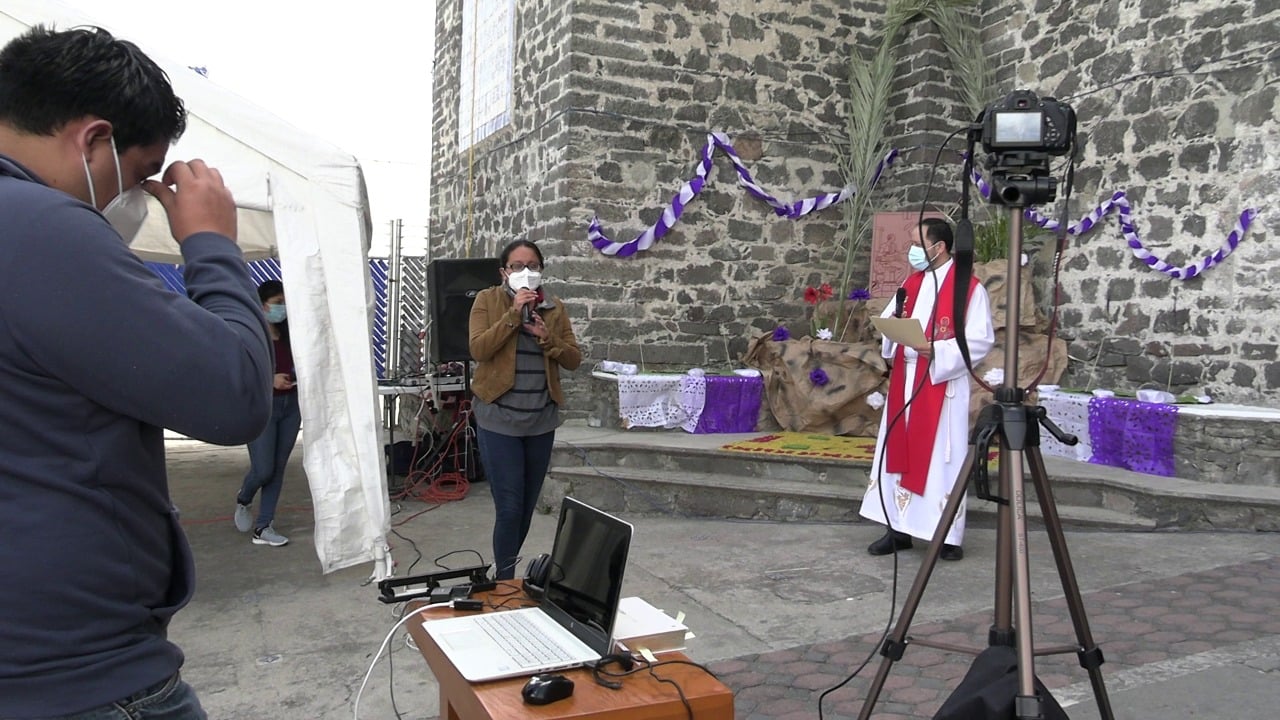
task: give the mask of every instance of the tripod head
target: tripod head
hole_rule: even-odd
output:
[[[956,281],[953,301],[957,318],[956,337],[960,351],[972,373],[973,369],[965,334],[964,318],[969,284],[972,278],[975,246],[973,226],[968,215],[970,181],[974,177],[973,160],[979,143],[987,154],[983,163],[990,173],[989,203],[1007,207],[1009,236],[1006,248],[1006,292],[1005,317],[1014,319],[1013,332],[1006,328],[1006,339],[1003,390],[1014,392],[1019,403],[1024,393],[1018,388],[1016,326],[1020,311],[1023,236],[1022,225],[1024,209],[1031,205],[1055,202],[1057,195],[1057,181],[1050,172],[1050,159],[1075,150],[1076,115],[1071,107],[1050,97],[1041,98],[1029,90],[1017,90],[987,106],[969,128],[962,184],[961,217],[957,223],[954,250]],[[1065,235],[1059,231],[1059,252],[1065,243]],[[986,389],[995,392],[979,378],[978,382]],[[1068,173],[1067,192],[1069,196],[1071,179]]]

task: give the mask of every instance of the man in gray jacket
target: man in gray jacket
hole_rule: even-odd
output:
[[[236,240],[235,205],[218,172],[199,160],[171,163],[157,182],[169,147],[185,130],[186,112],[164,72],[134,45],[93,27],[57,32],[37,26],[0,49],[0,718],[109,717],[186,720],[206,718],[193,690],[178,677],[183,653],[166,638],[169,620],[192,596],[194,578],[193,558],[168,493],[162,428],[218,444],[244,444],[264,428],[271,405],[272,362],[265,321]],[[145,191],[160,200],[183,254],[188,298],[169,292],[127,247],[145,215]]]

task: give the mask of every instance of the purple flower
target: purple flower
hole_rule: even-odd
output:
[[[819,387],[825,386],[829,381],[829,377],[825,371],[821,368],[815,368],[810,372],[809,377],[812,384]]]
[[[772,340],[779,342],[785,341],[790,339],[790,333],[785,326],[780,325],[772,332]]]
[[[851,290],[848,297],[849,300],[864,301],[871,299],[871,295],[868,289],[864,288],[856,288]]]

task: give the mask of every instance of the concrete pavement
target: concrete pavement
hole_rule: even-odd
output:
[[[687,654],[712,668],[736,694],[737,718],[818,718],[818,695],[850,674],[870,654],[915,576],[920,550],[892,558],[870,558],[863,549],[881,533],[874,525],[759,522],[627,515],[637,529],[624,590],[672,613],[682,611],[695,634]],[[254,545],[231,525],[233,497],[248,463],[244,448],[219,448],[176,438],[169,445],[172,490],[197,557],[197,596],[171,625],[171,636],[188,654],[183,676],[196,687],[211,718],[352,718],[354,700],[371,661],[397,618],[395,608],[377,602],[366,565],[322,576],[314,554],[309,497],[298,451],[290,468],[275,527],[293,541],[282,549]],[[1275,717],[1280,692],[1280,536],[1260,533],[1137,533],[1067,531],[1067,541],[1094,636],[1108,659],[1102,670],[1117,718]],[[964,562],[941,564],[931,579],[910,634],[981,647],[991,618],[994,529],[970,527]],[[492,509],[486,486],[479,482],[465,499],[430,509],[418,502],[397,507],[392,540],[400,574],[424,572],[445,553],[474,551],[488,559]],[[360,698],[359,718],[434,718],[439,708],[435,682],[402,630],[395,633]],[[929,718],[966,670],[971,658],[915,646],[892,669],[874,717]],[[1044,534],[1033,529],[1029,539],[1036,643],[1043,646],[1065,643],[1073,634]],[[1071,656],[1038,659],[1038,674],[1075,720],[1098,717],[1086,676]],[[871,665],[821,704],[825,718],[856,717],[879,656]],[[524,550],[529,557],[550,548],[555,517],[537,515]],[[468,565],[467,554],[445,562]]]

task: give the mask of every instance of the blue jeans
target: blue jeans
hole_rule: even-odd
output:
[[[202,708],[194,690],[176,674],[165,681],[113,703],[76,714],[46,720],[207,720],[207,715]]]
[[[254,528],[260,529],[272,524],[288,461],[297,439],[301,424],[301,417],[297,393],[292,392],[274,396],[270,420],[261,435],[247,445],[250,458],[250,469],[237,496],[237,503],[249,506],[257,492],[261,491],[261,502]]]
[[[550,461],[554,442],[554,431],[534,436],[509,436],[477,427],[477,437],[481,459],[495,505],[495,521],[493,533],[493,554],[499,580],[514,578],[521,547],[527,535]]]

